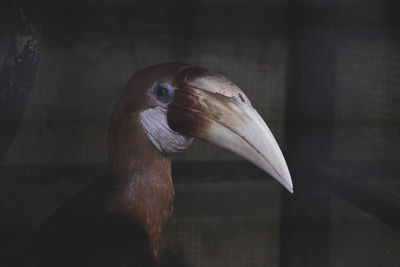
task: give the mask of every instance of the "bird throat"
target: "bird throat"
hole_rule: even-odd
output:
[[[131,116],[123,119],[125,121],[114,121],[115,124],[110,127],[109,136],[109,150],[112,167],[116,175],[116,182],[114,188],[109,192],[107,203],[107,210],[122,213],[141,225],[148,235],[149,241],[149,247],[157,258],[162,235],[173,209],[174,190],[171,175],[171,158],[160,152],[147,137],[140,125],[139,116]]]
[[[159,151],[165,154],[170,155],[186,150],[190,146],[193,141],[193,137],[186,136],[172,130],[167,123],[166,110],[160,107],[148,109],[140,113],[140,121],[144,129],[146,134],[149,139]]]

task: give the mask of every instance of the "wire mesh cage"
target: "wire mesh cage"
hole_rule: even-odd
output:
[[[242,158],[197,139],[189,150],[175,157],[173,172],[175,187],[174,211],[162,241],[161,258],[171,258],[174,266],[398,266],[400,259],[399,211],[400,109],[400,62],[398,5],[392,1],[325,0],[257,1],[162,1],[56,1],[40,0],[33,3],[20,0],[21,6],[31,9],[42,25],[41,56],[35,84],[17,134],[1,163],[0,176],[0,266],[9,266],[40,225],[69,198],[96,177],[110,174],[107,151],[107,130],[111,112],[129,77],[141,68],[163,62],[178,61],[204,66],[228,77],[244,91],[268,125],[283,151],[293,178],[295,193],[291,195],[255,167],[244,163]],[[15,8],[10,2],[0,4],[0,56],[6,57]]]

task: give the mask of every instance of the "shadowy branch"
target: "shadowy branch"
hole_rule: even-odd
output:
[[[17,20],[18,24],[16,28],[16,32],[10,42],[4,63],[3,68],[0,73],[0,162],[1,162],[17,132],[31,91],[34,85],[36,74],[40,56],[39,39],[39,28],[33,21],[24,11],[17,1],[13,0],[13,4],[17,12]]]

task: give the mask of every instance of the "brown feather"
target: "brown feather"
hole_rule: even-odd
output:
[[[110,161],[117,178],[116,186],[109,192],[107,203],[107,210],[123,213],[142,225],[150,238],[150,248],[156,257],[159,250],[162,232],[165,227],[173,209],[174,190],[171,175],[171,158],[157,150],[145,134],[139,119],[140,112],[156,105],[147,95],[147,89],[153,85],[155,76],[163,81],[173,83],[173,76],[184,64],[174,64],[170,63],[142,70],[134,75],[128,83],[125,91],[119,100],[113,112],[110,123],[108,144]]]

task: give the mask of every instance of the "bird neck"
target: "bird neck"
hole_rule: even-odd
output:
[[[160,153],[148,139],[144,133],[136,116],[130,116],[123,122],[117,122],[110,128],[109,137],[109,149],[110,157],[113,169],[116,175],[116,182],[108,197],[107,206],[107,210],[123,213],[142,226],[148,235],[150,244],[150,248],[156,257],[158,254],[162,233],[172,212],[173,206],[174,190],[171,175],[171,158]]]

